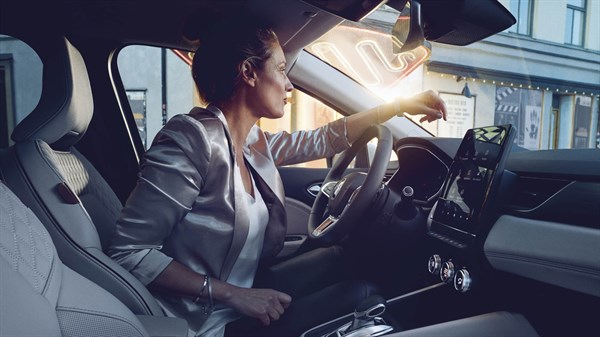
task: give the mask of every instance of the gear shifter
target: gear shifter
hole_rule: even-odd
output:
[[[401,192],[401,200],[395,207],[395,212],[398,217],[403,220],[411,220],[416,216],[418,212],[417,207],[413,204],[414,191],[411,186],[405,186]]]
[[[378,336],[384,334],[393,330],[394,328],[384,323],[386,322],[379,316],[386,310],[386,301],[381,295],[371,295],[363,300],[355,309],[354,316],[352,323],[344,326],[338,331],[338,336],[351,337],[359,337]]]

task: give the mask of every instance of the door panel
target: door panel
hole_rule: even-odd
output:
[[[308,188],[311,186],[320,186],[330,169],[287,167],[283,167],[278,169],[284,185],[286,196],[286,208],[288,225],[286,237],[283,248],[278,257],[285,257],[294,254],[306,240],[308,236],[307,229],[308,220],[315,197],[309,193]]]
[[[315,197],[308,192],[309,187],[316,184],[320,185],[323,181],[328,173],[329,169],[325,168],[309,168],[287,167],[281,167],[279,170],[285,189],[286,197],[297,200],[311,208],[314,201]]]

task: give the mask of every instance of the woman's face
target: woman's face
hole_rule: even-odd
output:
[[[256,97],[254,110],[258,118],[262,117],[274,119],[284,116],[284,107],[287,102],[287,93],[294,88],[286,74],[286,62],[284,54],[278,42],[272,45],[272,54],[270,58],[266,60],[262,68],[256,70],[256,82],[255,91]]]

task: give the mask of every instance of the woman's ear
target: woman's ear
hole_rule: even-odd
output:
[[[250,62],[246,61],[245,61],[240,64],[240,72],[242,80],[247,84],[253,87],[256,85],[257,75],[255,69],[255,68]]]

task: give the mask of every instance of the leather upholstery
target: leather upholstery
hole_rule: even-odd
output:
[[[0,183],[0,232],[0,297],[2,301],[0,308],[0,336],[133,336],[149,336],[136,316],[112,295],[62,264],[53,245],[48,233],[30,209],[26,208],[4,184]]]
[[[102,252],[110,239],[122,205],[112,190],[87,159],[73,147],[85,132],[93,114],[93,100],[86,68],[80,53],[63,37],[57,37],[46,43],[54,43],[53,49],[45,47],[39,55],[44,64],[44,74],[42,96],[38,105],[33,112],[16,127],[12,135],[15,145],[0,152],[0,169],[4,175],[6,184],[32,209],[50,233],[59,255],[67,266],[111,292],[137,314],[164,316],[163,312],[147,289],[136,278]]]

